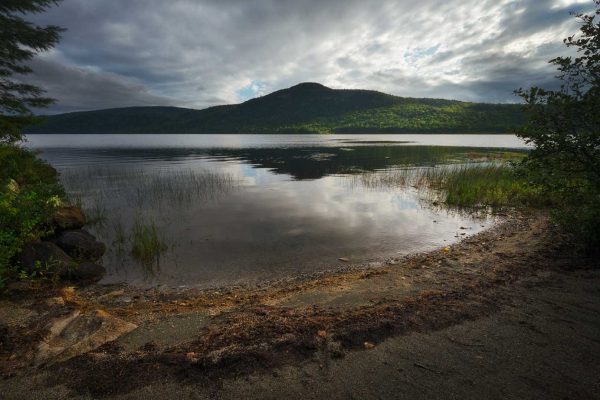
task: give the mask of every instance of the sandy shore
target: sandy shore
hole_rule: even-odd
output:
[[[3,374],[0,389],[6,399],[83,397],[88,398],[382,398],[594,398],[600,391],[600,367],[594,355],[600,353],[600,262],[578,257],[543,215],[512,216],[492,229],[467,238],[449,248],[390,261],[385,267],[352,269],[249,288],[239,287],[204,290],[145,290],[124,286],[92,286],[85,288],[46,288],[36,291],[16,291],[0,301],[0,365]],[[39,361],[39,348],[54,320],[97,311],[138,327],[97,348],[62,362]]]

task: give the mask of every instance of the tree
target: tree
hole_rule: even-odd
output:
[[[14,77],[14,75],[24,75],[33,72],[27,64],[36,54],[51,49],[59,41],[62,28],[53,25],[45,26],[38,26],[23,19],[20,15],[43,12],[49,7],[57,4],[59,0],[1,0],[0,5],[0,144],[11,144],[22,140],[22,128],[36,121],[30,109],[44,107],[52,104],[54,100],[43,96],[44,92],[41,88],[21,81],[20,77]]]
[[[559,90],[547,90],[536,87],[527,90],[519,89],[516,93],[525,100],[530,121],[517,134],[535,146],[525,162],[536,183],[542,185],[553,195],[557,196],[562,204],[557,215],[564,226],[581,234],[589,246],[597,246],[600,242],[600,0],[594,0],[595,10],[592,14],[574,14],[581,22],[580,32],[563,40],[565,45],[576,50],[576,56],[559,57],[549,61],[557,67],[559,80],[561,85]]]

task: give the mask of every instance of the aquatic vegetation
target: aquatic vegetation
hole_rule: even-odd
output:
[[[90,226],[102,241],[112,244],[112,259],[109,263],[125,265],[133,259],[141,264],[147,272],[160,264],[161,257],[169,248],[164,237],[166,221],[155,219],[163,215],[173,215],[186,209],[195,202],[213,200],[228,193],[239,185],[239,180],[232,175],[205,170],[158,168],[120,168],[116,166],[109,167],[99,165],[82,168],[70,168],[62,171],[60,178],[74,202],[82,206],[86,214]]]
[[[496,208],[511,206],[534,206],[547,205],[551,200],[543,195],[540,187],[531,184],[524,175],[520,174],[514,167],[508,164],[492,164],[490,165],[462,165],[457,168],[440,168],[427,171],[425,179],[429,182],[430,187],[440,190],[442,194],[442,200],[448,205],[466,207],[483,207],[488,206]]]
[[[211,171],[152,169],[147,170],[141,169],[93,166],[85,168],[68,169],[61,173],[61,181],[70,193],[76,193],[80,196],[93,199],[96,205],[94,211],[104,214],[102,207],[97,207],[98,201],[102,200],[106,203],[120,203],[135,204],[139,207],[149,206],[156,207],[164,207],[179,206],[185,203],[200,200],[213,199],[234,189],[239,183],[237,179],[230,175]]]
[[[372,189],[411,187],[425,194],[426,198],[431,201],[441,201],[449,206],[466,207],[492,207],[497,208],[517,206],[543,206],[552,204],[552,199],[544,195],[539,187],[530,183],[525,175],[510,163],[468,163],[430,167],[408,168],[400,169],[378,173],[364,174],[354,179],[353,183]]]
[[[91,208],[83,207],[87,218],[87,224],[91,226],[96,226],[102,229],[108,220],[108,212],[105,206],[101,203],[95,203]]]
[[[113,245],[116,249],[117,253],[123,253],[126,244],[128,240],[128,236],[123,225],[119,219],[113,226],[114,238],[112,242]]]
[[[134,223],[132,230],[131,240],[132,250],[132,256],[146,267],[151,267],[155,265],[160,266],[160,260],[161,254],[167,250],[168,246],[160,234],[154,222],[152,221],[144,223],[138,219]]]
[[[204,281],[253,274],[238,270],[237,265],[248,262],[250,268],[268,269],[263,265],[276,263],[292,254],[317,260],[315,266],[329,256],[336,260],[347,252],[331,255],[331,249],[353,242],[352,232],[360,226],[360,243],[353,247],[379,242],[378,235],[386,237],[385,252],[394,245],[394,235],[408,235],[395,230],[406,220],[414,223],[415,219],[468,221],[474,218],[487,218],[487,208],[478,208],[474,217],[473,210],[449,208],[440,199],[446,192],[433,183],[432,172],[464,165],[491,165],[507,158],[519,158],[523,152],[496,148],[404,145],[397,146],[368,143],[347,148],[330,147],[240,148],[210,148],[170,150],[120,149],[111,150],[112,162],[96,162],[109,156],[103,151],[96,152],[86,168],[69,164],[61,170],[61,177],[70,193],[79,198],[89,216],[100,221],[92,227],[92,232],[111,247],[103,261],[112,273],[112,280],[121,275],[130,280],[177,280],[185,274]],[[432,225],[415,235],[436,239],[448,226]],[[313,243],[319,243],[318,257],[306,251]],[[347,185],[354,181],[357,185],[356,192]]]

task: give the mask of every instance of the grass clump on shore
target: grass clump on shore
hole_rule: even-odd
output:
[[[421,192],[425,193],[428,200],[435,200],[454,207],[469,207],[478,208],[487,207],[498,208],[523,206],[528,207],[536,207],[549,206],[553,204],[553,199],[542,192],[541,187],[530,183],[525,172],[509,163],[503,163],[453,164],[431,167],[407,168],[381,173],[367,174],[357,177],[362,185],[371,188],[383,188],[412,187]]]
[[[440,189],[442,198],[446,205],[464,207],[492,207],[496,208],[521,206],[534,207],[550,205],[552,201],[542,193],[541,188],[528,182],[527,177],[508,164],[494,164],[492,165],[478,165],[474,166],[464,165],[454,168],[446,168],[432,169],[427,172],[425,177],[431,187]]]

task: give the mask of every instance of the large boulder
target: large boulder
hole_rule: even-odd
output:
[[[81,229],[86,223],[86,218],[83,212],[79,207],[73,206],[63,206],[56,210],[53,216],[53,222],[56,227],[60,230]]]
[[[69,279],[84,282],[96,282],[100,280],[106,274],[106,270],[103,266],[90,262],[83,262],[73,269],[66,270],[62,277],[65,279]]]
[[[70,230],[61,232],[51,241],[54,243],[72,257],[81,260],[87,260],[95,262],[102,257],[106,250],[106,246],[102,243],[96,240],[96,238],[88,232],[84,230]]]
[[[55,272],[62,273],[69,268],[75,265],[71,257],[55,244],[50,242],[33,242],[25,245],[18,257],[18,262],[25,271],[30,272],[37,270],[41,267]]]

